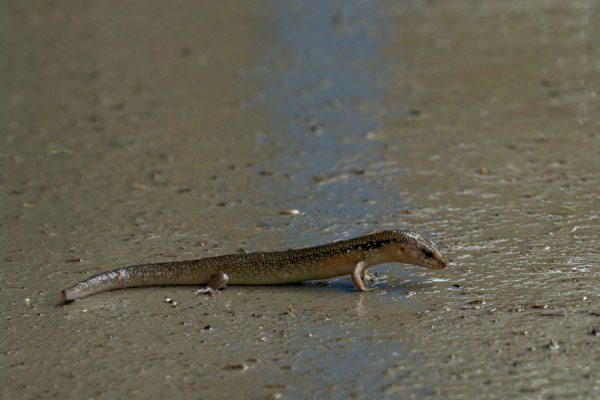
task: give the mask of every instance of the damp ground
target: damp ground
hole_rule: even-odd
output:
[[[2,81],[2,398],[322,398],[599,398],[600,294],[600,126],[599,9],[596,1],[511,1],[452,2],[273,2],[247,3],[75,2],[3,2]],[[386,277],[365,294],[357,292],[349,278],[272,287],[227,287],[217,298],[193,297],[195,287],[158,287],[109,292],[64,305],[59,290],[90,275],[118,266],[240,252],[304,247],[396,227],[423,232],[441,246],[450,262],[446,271],[432,271],[405,265],[383,265],[374,271]]]

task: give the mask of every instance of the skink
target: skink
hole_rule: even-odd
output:
[[[229,284],[236,285],[272,285],[331,278],[350,274],[354,283],[359,291],[367,291],[367,269],[378,264],[394,262],[407,263],[434,269],[441,269],[446,267],[445,258],[436,245],[422,235],[415,232],[399,230],[387,230],[376,233],[318,246],[294,250],[225,255],[192,260],[136,265],[114,269],[88,278],[62,291],[62,298],[67,301],[75,300],[108,290],[145,286],[178,285],[208,285],[195,293],[216,294],[218,290]]]

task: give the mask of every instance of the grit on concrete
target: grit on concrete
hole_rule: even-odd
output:
[[[2,371],[0,395],[3,399],[224,398],[600,398],[600,100],[600,3],[593,0],[469,1],[168,2],[130,1],[2,2],[2,257],[1,261]],[[451,263],[443,272],[390,264],[375,270],[386,277],[365,294],[357,292],[349,278],[272,287],[228,287],[216,298],[192,297],[196,287],[161,287],[112,291],[63,305],[59,290],[90,275],[118,266],[247,251],[304,247],[389,228],[408,228],[425,233],[442,246]]]

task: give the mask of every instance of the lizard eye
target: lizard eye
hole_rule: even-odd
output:
[[[433,256],[433,252],[430,250],[426,249],[422,249],[422,251],[423,255],[427,258],[432,258]]]

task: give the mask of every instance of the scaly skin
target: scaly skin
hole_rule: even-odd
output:
[[[227,255],[191,260],[129,266],[112,270],[93,276],[62,291],[63,299],[69,301],[86,297],[99,292],[130,287],[170,285],[207,285],[205,289],[200,289],[196,293],[214,294],[227,284],[240,285],[274,285],[318,279],[324,279],[350,274],[359,291],[367,290],[365,279],[369,267],[379,264],[393,262],[407,263],[434,269],[445,268],[446,262],[440,250],[429,240],[417,233],[409,231],[389,230],[329,244],[296,250]]]

